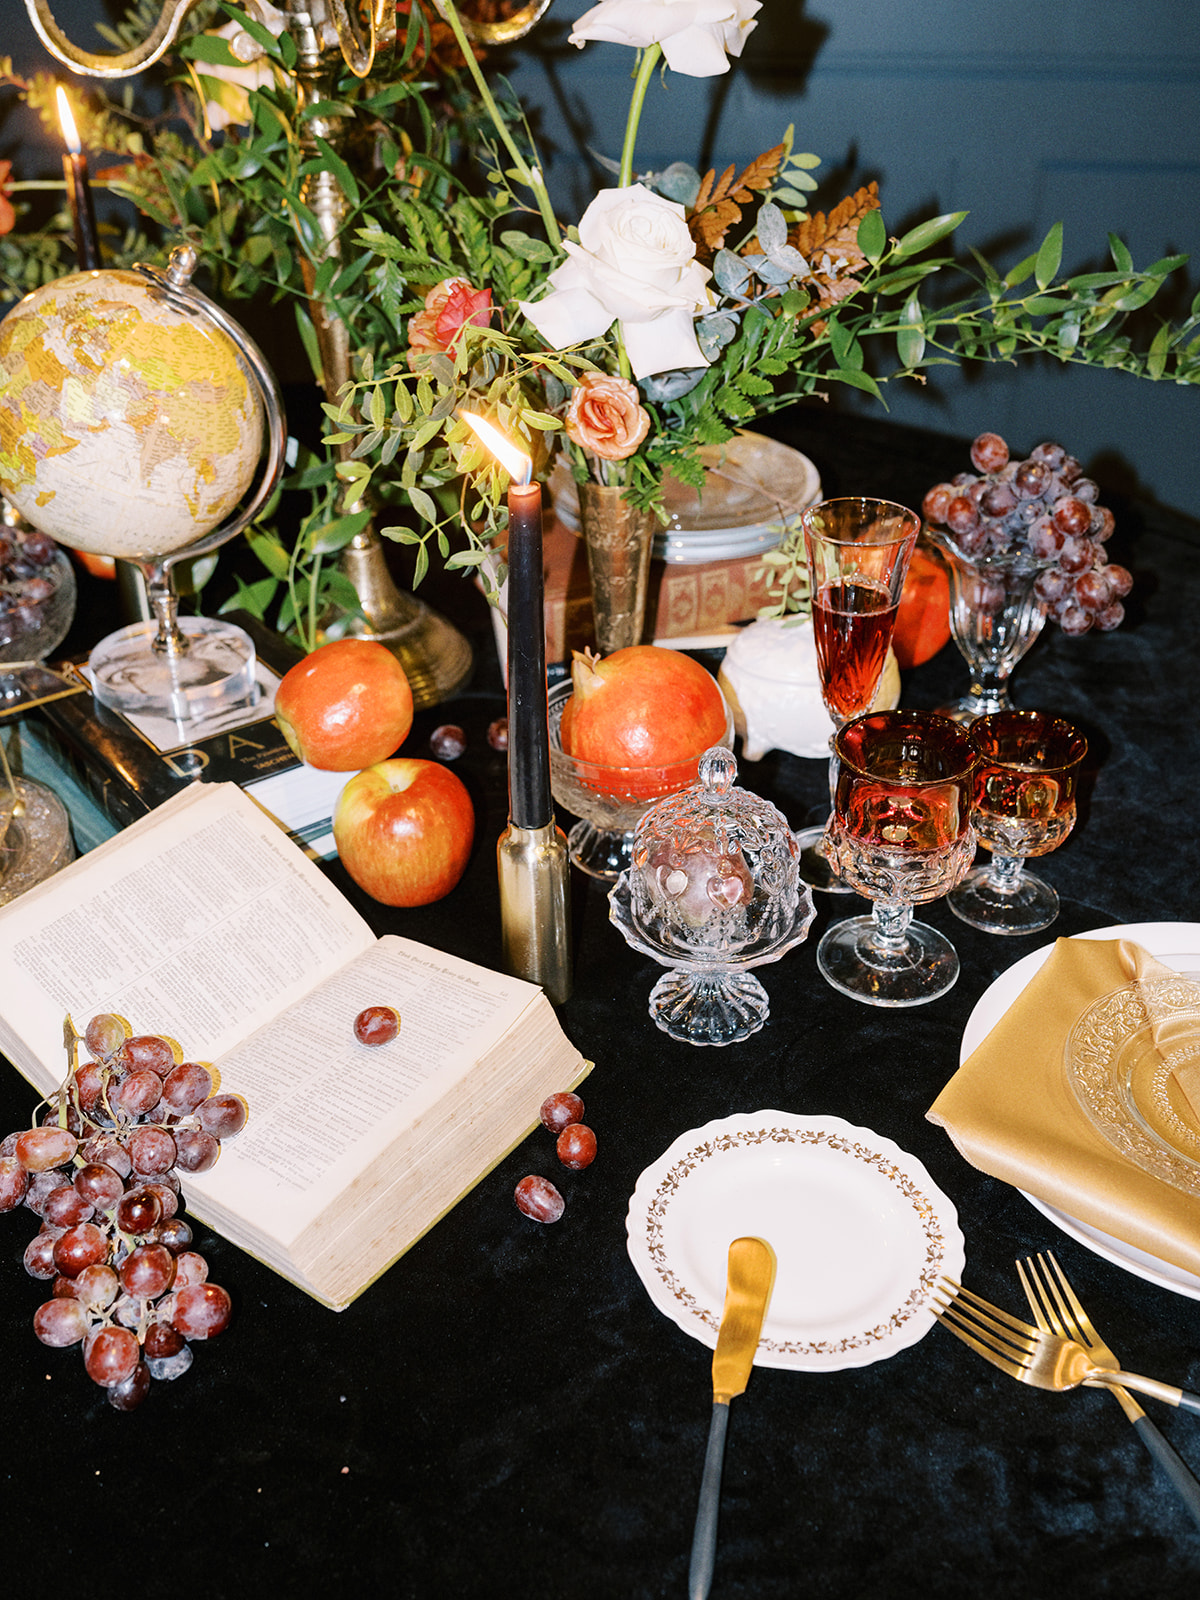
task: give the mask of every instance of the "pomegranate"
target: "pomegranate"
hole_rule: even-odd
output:
[[[577,759],[610,766],[662,768],[695,759],[724,736],[727,718],[726,706],[714,677],[689,656],[662,646],[642,645],[621,649],[602,659],[589,650],[573,653],[573,694],[564,707],[561,728],[563,751]]]

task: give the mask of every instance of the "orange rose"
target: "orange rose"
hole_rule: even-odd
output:
[[[408,330],[409,353],[407,362],[414,371],[420,357],[451,348],[463,326],[467,324],[486,326],[491,316],[492,304],[490,290],[475,290],[465,278],[454,278],[440,281],[426,296],[424,310],[411,318]]]
[[[12,230],[15,224],[16,216],[15,210],[8,196],[8,188],[11,170],[11,161],[0,161],[0,235],[4,235]]]
[[[607,460],[623,460],[633,454],[648,433],[651,418],[639,401],[638,391],[633,383],[618,376],[589,373],[583,375],[573,390],[565,422],[566,433],[570,440],[587,451]]]

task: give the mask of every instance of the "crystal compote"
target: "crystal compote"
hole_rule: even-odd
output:
[[[549,692],[549,755],[552,792],[557,805],[579,819],[568,832],[568,847],[572,861],[586,874],[613,883],[631,864],[635,828],[643,816],[658,801],[692,787],[697,779],[699,757],[660,767],[626,767],[585,761],[562,750],[561,725],[563,710],[574,690],[569,677]],[[728,708],[723,744],[732,746],[734,735],[733,718]]]
[[[1000,934],[1024,934],[1049,926],[1058,915],[1059,897],[1052,887],[1023,869],[1026,857],[1047,854],[1065,841],[1075,825],[1077,774],[1088,749],[1085,737],[1066,720],[1046,714],[1011,710],[975,719],[968,732],[979,757],[974,786],[973,823],[980,844],[992,853],[988,863],[968,873],[947,898],[951,909],[959,918],[977,928]]]
[[[801,513],[810,587],[812,620],[822,698],[836,727],[870,710],[878,690],[892,636],[905,577],[921,523],[915,513],[892,501],[851,497],[823,501]],[[802,875],[813,887],[832,892],[851,892],[851,887],[834,871],[826,846],[824,826],[801,831]]]
[[[943,530],[929,529],[930,537],[947,562],[950,587],[950,625],[955,644],[971,672],[969,693],[938,709],[941,714],[969,725],[975,718],[1011,709],[1008,684],[1012,672],[1042,631],[1046,618],[1046,605],[1037,588],[1039,576],[1053,563],[1023,550],[991,555],[970,555]]]
[[[926,711],[876,712],[852,721],[836,735],[834,813],[828,826],[830,854],[851,888],[873,901],[872,915],[849,918],[830,927],[817,946],[817,963],[824,976],[836,988],[858,1000],[880,1006],[911,1006],[926,1003],[946,992],[957,979],[960,964],[952,944],[938,931],[912,918],[912,906],[944,896],[968,870],[976,848],[970,819],[975,751],[966,733],[954,721]]]
[[[727,1045],[760,1030],[770,1011],[766,990],[749,969],[775,960],[804,939],[815,914],[810,893],[798,876],[798,847],[785,819],[773,805],[733,785],[737,763],[727,748],[713,747],[700,758],[698,783],[683,794],[664,800],[647,812],[636,829],[632,863],[609,893],[611,919],[632,947],[671,969],[653,986],[649,1010],[657,1026],[676,1040],[697,1045]]]

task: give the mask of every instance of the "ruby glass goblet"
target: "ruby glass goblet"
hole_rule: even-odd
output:
[[[968,873],[947,898],[951,909],[960,919],[985,931],[1002,934],[1021,934],[1036,931],[1054,922],[1060,905],[1056,890],[1023,868],[1026,857],[1047,854],[1063,843],[1075,826],[1077,773],[1088,749],[1085,737],[1066,720],[1042,713],[1008,710],[976,719],[967,731],[977,753],[972,819],[979,843],[992,853],[990,861]]]
[[[836,734],[834,809],[827,831],[831,857],[851,888],[873,901],[872,915],[849,918],[830,927],[818,945],[816,962],[832,986],[865,1003],[884,1006],[911,1006],[926,1003],[946,992],[958,978],[959,964],[953,945],[938,931],[912,918],[912,906],[945,895],[971,866],[976,842],[970,819],[975,751],[965,731],[951,720],[926,711],[891,711],[868,714],[847,724]]]

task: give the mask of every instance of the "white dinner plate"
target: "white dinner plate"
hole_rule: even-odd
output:
[[[1025,1191],[1020,1191],[1029,1202],[1063,1232],[1094,1253],[1141,1278],[1188,1297],[1200,1299],[1200,1277],[1150,1255],[1079,1220]],[[1181,922],[1157,922],[1106,927],[1079,934],[1079,938],[1108,940],[1122,938],[1136,942],[1165,965],[1189,976],[1200,975],[1200,924]],[[960,1063],[972,1053],[1018,997],[1049,956],[1054,946],[1054,940],[1016,962],[998,977],[981,996],[967,1021],[960,1050]]]
[[[919,1341],[934,1323],[929,1298],[940,1274],[960,1279],[966,1255],[954,1205],[935,1186],[921,1163],[885,1138],[832,1116],[808,1117],[768,1110],[716,1120],[682,1135],[639,1177],[627,1215],[628,1252],[654,1304],[689,1335],[715,1348],[724,1301],[729,1243],[741,1235],[765,1238],[776,1253],[776,1276],[755,1363],[792,1370],[827,1371],[870,1364]]]

